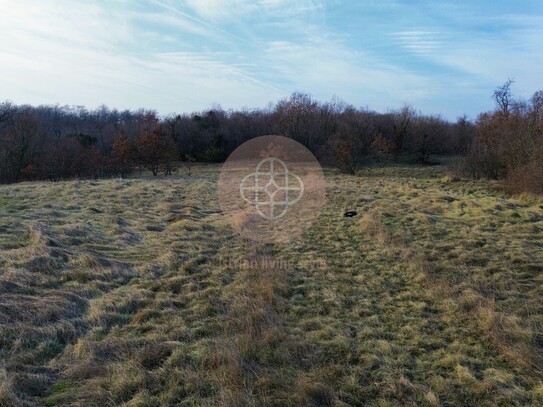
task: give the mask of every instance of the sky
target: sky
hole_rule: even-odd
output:
[[[322,102],[337,98],[353,105],[381,112],[397,109],[407,104],[427,114],[439,114],[451,121],[464,114],[472,118],[493,108],[492,91],[510,78],[514,79],[513,94],[526,99],[543,87],[543,0],[361,0],[357,1],[319,0],[0,0],[0,100],[10,100],[17,104],[52,104],[85,106],[92,109],[102,104],[119,109],[150,108],[162,114],[196,112],[218,104],[225,109],[263,108],[297,91],[303,92]]]

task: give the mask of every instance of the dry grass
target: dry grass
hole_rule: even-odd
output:
[[[328,172],[328,202],[319,220],[298,240],[288,244],[256,245],[235,235],[222,219],[215,193],[218,166],[195,167],[191,177],[18,184],[0,188],[0,406],[301,406],[340,406],[541,405],[543,401],[541,358],[543,347],[543,201],[536,198],[508,198],[481,183],[449,178],[440,168],[393,167],[366,169],[357,177]],[[356,209],[360,215],[350,219],[341,217],[346,209]]]

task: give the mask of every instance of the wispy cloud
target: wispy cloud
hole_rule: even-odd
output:
[[[433,90],[428,89],[428,80],[423,76],[411,73],[407,70],[383,62],[369,54],[361,52],[355,52],[337,42],[322,39],[317,43],[307,43],[302,45],[292,42],[281,41],[269,43],[266,50],[269,64],[290,84],[304,90],[315,93],[320,98],[329,98],[335,95],[344,98],[348,98],[350,94],[356,94],[358,103],[362,105],[369,105],[373,108],[383,110],[404,104],[409,101],[416,102]]]
[[[233,16],[239,16],[257,10],[257,3],[245,0],[232,0],[228,1],[220,0],[186,0],[187,6],[203,18],[211,20],[220,20],[229,19]]]
[[[308,91],[321,100],[336,95],[354,104],[384,110],[409,102],[426,111],[444,114],[452,118],[465,112],[472,113],[489,108],[492,89],[509,77],[516,78],[515,89],[525,96],[541,87],[543,7],[511,4],[490,8],[466,0],[425,3],[423,8],[397,0],[358,3],[317,0],[140,0],[132,2],[124,0],[76,2],[65,0],[26,0],[22,2],[0,0],[0,88],[3,96],[19,103],[63,103],[93,106],[105,103],[121,108],[145,106],[164,112],[198,110],[218,101],[226,107],[263,106],[296,90]]]
[[[415,31],[408,31],[394,32],[389,35],[399,44],[401,48],[419,56],[426,56],[431,55],[441,50],[442,43],[439,39],[441,34],[433,31],[413,30]]]
[[[276,13],[283,16],[287,14],[290,15],[313,11],[324,8],[319,0],[217,0],[185,0],[186,6],[202,18],[213,21],[220,21],[229,20],[233,18],[238,19],[253,14],[257,15],[264,13]]]
[[[191,14],[167,0],[151,0],[153,4],[168,11],[174,15],[186,21],[192,22],[196,23],[215,34],[221,34],[233,40],[250,45],[255,45],[248,39],[237,35],[215,23],[209,21],[209,17],[216,15],[227,15],[222,13],[217,14],[209,12],[203,12],[209,4],[204,1],[204,5],[207,4],[207,6],[201,6],[196,11],[203,14],[206,19],[199,18]]]

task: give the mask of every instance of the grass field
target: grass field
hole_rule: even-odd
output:
[[[400,406],[543,406],[543,200],[530,197],[507,198],[484,183],[446,177],[444,169],[395,166],[365,169],[353,177],[326,170],[328,198],[319,220],[298,240],[282,244],[256,244],[237,236],[223,220],[215,192],[219,166],[200,166],[191,174],[162,178],[34,183],[0,186],[0,406]],[[343,218],[346,209],[358,210],[357,217]]]

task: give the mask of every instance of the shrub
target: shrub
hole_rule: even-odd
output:
[[[534,161],[532,162],[521,166],[510,171],[504,181],[504,189],[508,192],[514,194],[519,194],[526,191],[537,194],[543,194],[543,163]]]

